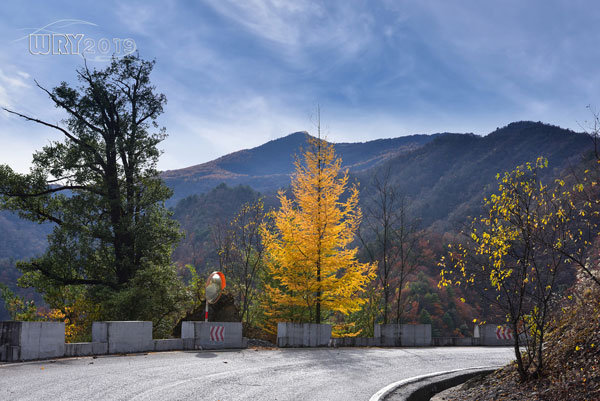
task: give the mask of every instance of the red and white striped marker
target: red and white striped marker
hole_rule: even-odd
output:
[[[210,339],[211,341],[220,342],[224,342],[224,326],[210,326]]]
[[[512,340],[513,338],[512,331],[509,327],[505,326],[499,326],[497,329],[496,333],[497,339],[502,340]]]

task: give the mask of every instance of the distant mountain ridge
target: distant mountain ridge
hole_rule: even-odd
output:
[[[361,181],[367,181],[369,175],[377,174],[377,170],[391,168],[393,184],[405,195],[411,198],[412,213],[421,219],[425,227],[436,223],[438,232],[455,229],[457,225],[465,222],[466,216],[475,216],[479,214],[483,197],[497,188],[496,174],[512,170],[518,165],[533,161],[540,156],[547,157],[550,166],[541,176],[550,181],[563,173],[566,168],[579,164],[584,154],[593,150],[593,143],[589,135],[538,122],[521,121],[509,124],[485,136],[480,136],[465,134],[444,134],[418,149],[391,159],[386,164],[360,174]],[[364,185],[361,192],[367,197],[371,191]]]
[[[518,165],[534,160],[539,156],[547,157],[550,165],[541,176],[549,181],[562,174],[568,165],[577,165],[585,152],[593,149],[589,135],[541,123],[524,121],[513,123],[498,129],[486,136],[447,133],[430,136],[410,149],[394,147],[394,140],[373,141],[360,144],[336,144],[336,149],[351,170],[351,179],[360,181],[360,201],[364,205],[377,195],[372,185],[372,176],[389,173],[391,184],[406,198],[410,216],[419,220],[421,228],[428,228],[441,234],[450,231],[457,231],[472,218],[480,214],[483,198],[497,188],[496,174],[514,169]],[[227,171],[238,174],[235,179],[222,178],[218,187],[185,198],[174,205],[174,215],[188,234],[174,254],[177,259],[191,264],[207,255],[198,254],[198,249],[210,249],[210,227],[217,221],[228,221],[243,203],[262,194],[268,207],[278,207],[275,190],[289,187],[290,181],[289,173],[293,170],[293,157],[272,142],[260,147],[226,156],[216,160],[210,171],[215,171],[215,166],[225,166]],[[245,171],[258,174],[266,172],[251,167],[261,159],[289,157],[288,166],[279,170],[277,175],[259,175],[241,174]],[[192,181],[180,180],[180,185],[201,188],[194,180],[199,180],[204,186],[208,182],[198,178],[198,169],[205,168],[207,164],[191,167],[189,173]],[[295,135],[287,137],[289,149],[295,149],[303,145],[308,135]],[[371,154],[352,158],[353,152],[366,152],[364,145],[372,146]]]
[[[289,184],[289,176],[294,170],[294,156],[300,154],[309,137],[308,132],[296,132],[284,137],[273,140],[254,148],[237,151],[209,162],[181,169],[165,171],[161,176],[175,192],[171,204],[189,195],[207,192],[222,182],[232,186],[241,184],[250,186],[259,191],[270,191]],[[439,134],[434,135],[416,135],[354,143],[334,143],[336,151],[342,159],[343,167],[355,172],[371,168],[393,157],[416,149],[435,139]]]

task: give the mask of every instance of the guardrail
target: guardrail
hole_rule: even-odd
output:
[[[246,342],[242,335],[242,324],[233,322],[183,322],[186,329],[182,331],[182,338],[166,339],[152,339],[152,321],[120,321],[92,322],[92,342],[76,343],[65,343],[65,325],[61,322],[30,322],[10,321],[0,323],[0,361],[11,362],[62,357],[71,357],[112,354],[121,354],[160,351],[237,348],[246,348]],[[190,337],[190,326],[193,331]]]
[[[386,347],[401,346],[432,346],[431,328],[431,324],[376,324],[374,328],[374,337],[347,337],[335,338],[331,337],[331,325],[325,324],[299,323],[278,323],[277,344],[280,347],[307,347],[330,346],[336,347],[343,346],[382,346]]]
[[[61,322],[26,322],[10,321],[0,323],[0,361],[8,362],[61,357],[66,357],[159,351],[240,348],[247,347],[247,341],[242,336],[242,324],[238,322],[202,322],[188,321],[182,322],[181,338],[152,339],[152,321],[118,321],[92,322],[92,342],[80,343],[65,343],[65,325]],[[504,327],[492,324],[477,326],[474,337],[432,337],[430,324],[377,324],[374,328],[374,337],[352,337],[332,338],[330,324],[292,323],[278,323],[277,343],[278,347],[305,347],[376,346],[391,347],[432,346],[512,345],[511,333]]]

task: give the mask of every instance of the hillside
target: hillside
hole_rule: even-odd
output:
[[[373,190],[368,183],[372,176],[390,168],[392,181],[411,201],[413,215],[421,219],[425,228],[433,225],[437,231],[446,231],[464,222],[466,216],[477,214],[484,194],[493,189],[496,174],[541,156],[548,157],[551,168],[547,174],[549,178],[559,174],[570,165],[576,164],[583,153],[593,147],[588,135],[537,122],[524,121],[512,123],[485,136],[445,133],[428,136],[420,135],[358,143],[335,143],[336,151],[342,158],[343,166],[349,168],[352,177],[361,182],[361,199],[367,200]],[[266,195],[272,195],[277,189],[288,186],[295,156],[305,144],[308,134],[302,131],[267,143],[258,147],[229,154],[213,161],[179,170],[165,171],[162,176],[175,193],[171,205],[191,194],[206,193],[221,183],[225,183],[229,186],[246,185]]]
[[[366,203],[374,194],[374,190],[370,184],[371,178],[389,169],[392,183],[409,199],[410,214],[421,221],[421,226],[442,234],[448,231],[456,231],[468,221],[467,217],[478,215],[483,197],[496,188],[496,173],[513,169],[516,165],[534,160],[541,155],[547,157],[551,166],[546,175],[549,180],[558,175],[570,164],[576,164],[583,153],[592,148],[589,136],[540,123],[518,122],[499,129],[484,137],[468,134],[439,134],[419,148],[386,156],[371,164],[371,168],[354,169],[351,179],[361,182],[361,202]],[[256,174],[245,181],[241,175],[239,180],[248,186],[233,186],[230,180],[207,192],[187,197],[177,203],[174,216],[181,224],[187,235],[175,252],[175,257],[179,262],[199,265],[216,263],[210,236],[210,227],[218,222],[228,221],[243,203],[256,199],[261,193],[265,198],[266,208],[278,206],[274,190],[289,186],[289,176],[285,169],[291,170],[292,158],[289,154],[288,167],[281,166],[281,161],[274,164],[280,177],[261,188],[260,194],[254,186],[258,175],[265,172],[263,166],[256,165],[260,158],[270,159],[265,149],[277,153],[276,140],[258,148],[226,156],[214,162],[234,172],[243,171],[247,162],[247,170]],[[365,144],[342,144],[341,148],[347,152],[360,150]],[[306,140],[306,134],[285,137],[289,140]],[[353,166],[360,157],[349,158],[347,165]],[[198,173],[199,166],[190,167],[190,176]],[[387,148],[377,140],[366,144],[378,144],[381,150]],[[282,158],[282,154],[272,154],[273,158]],[[299,148],[303,145],[300,141],[293,144]]]
[[[368,185],[369,176],[380,173],[385,169],[390,169],[392,182],[398,187],[401,192],[411,199],[412,213],[415,217],[420,218],[424,227],[434,225],[434,230],[442,232],[454,229],[464,223],[466,217],[478,215],[483,197],[496,188],[496,174],[509,170],[528,161],[533,161],[540,155],[548,158],[550,168],[546,174],[548,181],[559,175],[567,168],[578,163],[585,152],[593,149],[591,139],[588,135],[541,123],[529,122],[516,122],[499,129],[483,137],[466,134],[444,134],[422,147],[406,154],[400,155],[368,171],[360,173],[358,177],[363,184],[361,196],[366,197],[373,191]]]
[[[24,258],[30,257],[40,253],[46,248],[46,235],[51,231],[51,225],[47,224],[41,225],[20,219],[17,215],[6,211],[0,211],[0,283],[8,285],[11,290],[22,296],[41,301],[33,289],[21,289],[16,286],[16,281],[21,274],[15,266],[15,261]],[[0,298],[0,320],[8,320],[9,316],[4,307],[4,301]]]
[[[208,264],[215,266],[217,262],[211,235],[211,227],[217,224],[225,224],[231,219],[244,203],[251,202],[259,198],[261,194],[246,186],[229,187],[225,184],[221,184],[204,194],[198,194],[192,195],[182,200],[173,208],[174,218],[180,222],[182,228],[187,234],[175,250],[174,257],[180,264],[190,263],[196,266],[202,267]],[[273,206],[271,198],[271,206]]]
[[[209,162],[177,170],[166,171],[161,175],[165,181],[174,191],[174,197],[169,201],[171,205],[191,194],[206,192],[223,182],[231,186],[242,184],[250,186],[259,191],[273,191],[289,183],[289,175],[294,169],[294,159],[296,155],[300,154],[309,136],[307,132],[297,132],[287,136],[271,141],[252,149],[238,151],[224,156]],[[336,152],[342,157],[343,166],[353,172],[357,172],[379,165],[390,158],[416,149],[433,140],[437,135],[413,135],[389,139],[381,139],[359,143],[335,143]]]

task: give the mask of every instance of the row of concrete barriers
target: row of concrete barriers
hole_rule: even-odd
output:
[[[247,341],[242,335],[242,325],[238,322],[199,322],[187,321],[182,323],[181,338],[165,339],[152,339],[152,322],[144,321],[124,321],[94,322],[92,326],[92,342],[78,343],[65,343],[65,325],[61,322],[0,322],[0,361],[8,362],[52,358],[159,351],[240,348],[247,347]],[[373,346],[394,347],[444,345],[511,345],[511,340],[499,340],[495,334],[498,326],[494,325],[484,325],[477,329],[478,338],[432,338],[430,324],[375,324],[373,337],[353,337],[333,338],[331,325],[325,324],[297,323],[278,323],[277,342],[278,347]]]
[[[432,337],[432,329],[430,324],[374,324],[374,337],[346,337],[336,338],[331,335],[332,329],[331,325],[325,324],[295,323],[278,323],[277,334],[277,346],[282,347],[306,347],[329,346],[337,347],[360,346],[402,347],[439,346],[508,346],[513,345],[512,337],[501,338],[498,334],[499,325],[491,324],[476,326],[473,337]]]
[[[335,338],[331,337],[332,327],[328,324],[290,323],[278,323],[277,332],[277,346],[282,347],[353,346],[382,346],[386,347],[403,346],[432,346],[431,328],[431,324],[376,324],[374,328],[374,337],[349,337]]]
[[[242,324],[238,322],[197,322],[187,321],[182,323],[182,338],[164,339],[152,339],[152,321],[124,321],[92,322],[92,342],[74,343],[65,343],[65,325],[61,322],[31,322],[9,321],[0,323],[0,361],[8,362],[64,357],[133,353],[156,351],[238,348],[246,348],[246,339],[242,337]]]

